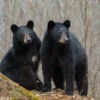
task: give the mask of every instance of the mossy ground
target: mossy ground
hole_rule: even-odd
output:
[[[61,90],[58,90],[50,92],[43,93],[36,91],[29,91],[24,88],[13,82],[5,76],[0,73],[0,100],[95,100],[90,97],[85,97],[79,96],[76,92],[74,96],[67,96],[63,93],[65,92]]]
[[[0,100],[40,100],[38,96],[37,98],[32,92],[30,92],[24,88],[15,83],[10,80],[5,76],[0,73]]]

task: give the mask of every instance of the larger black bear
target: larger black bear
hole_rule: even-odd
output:
[[[83,95],[87,95],[88,89],[87,69],[87,57],[85,51],[75,36],[70,32],[69,33],[70,22],[71,21],[67,20],[63,23],[51,21],[48,22],[48,26],[43,39],[40,51],[41,58],[42,62],[42,66],[44,79],[44,86],[43,91],[50,91],[51,89],[51,78],[52,78],[55,84],[56,88],[60,88],[63,89],[64,87],[64,78],[66,82],[66,94],[69,95],[73,95],[74,89],[74,80],[76,81],[77,89],[78,87],[79,94]]]
[[[37,74],[39,60],[40,58],[39,51],[41,43],[40,39],[38,37],[34,31],[33,30],[34,25],[33,21],[29,20],[26,26],[21,26],[19,27],[16,25],[15,24],[11,25],[11,30],[13,33],[13,47],[10,49],[1,62],[0,66],[0,70],[1,72],[12,80],[18,83],[28,89],[41,89],[43,84],[42,83],[38,77]],[[32,57],[33,59],[35,61],[32,61]]]

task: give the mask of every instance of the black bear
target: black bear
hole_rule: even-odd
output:
[[[27,23],[27,25],[18,27],[18,26],[14,24],[12,25],[11,26],[11,30],[13,34],[13,46],[8,52],[3,59],[0,64],[0,71],[5,75],[15,82],[16,82],[20,85],[21,85],[27,89],[31,90],[32,89],[37,89],[37,90],[42,88],[43,86],[42,82],[40,80],[37,75],[38,67],[39,62],[40,58],[39,50],[41,45],[41,42],[39,38],[36,34],[33,29],[34,25],[34,22],[30,20]]]
[[[41,45],[40,52],[41,59],[42,63],[43,74],[44,80],[44,85],[43,90],[44,92],[52,90],[51,89],[51,80],[52,78],[55,85],[55,88],[59,88],[64,89],[64,79],[66,83],[66,92],[64,92],[68,95],[73,95],[74,91],[74,79],[76,82],[76,86],[77,84],[78,91],[80,95],[87,95],[88,89],[88,81],[87,72],[88,74],[87,56],[84,49],[81,45],[77,38],[70,32],[69,31],[70,23],[71,25],[70,20],[67,20],[63,23],[57,22],[51,21],[48,22],[48,24],[47,29],[44,35],[44,37]]]

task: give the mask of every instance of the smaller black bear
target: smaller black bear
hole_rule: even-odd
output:
[[[56,88],[59,88],[64,89],[64,78],[66,82],[66,94],[69,95],[73,95],[74,91],[74,81],[75,79],[78,90],[79,94],[83,95],[87,95],[88,89],[88,79],[87,75],[88,71],[87,60],[87,56],[84,49],[81,45],[76,37],[70,32],[69,33],[70,22],[71,21],[67,20],[63,23],[51,21],[48,22],[48,24],[46,32],[45,32],[43,40],[41,46],[40,50],[40,54],[42,62],[42,66],[44,79],[44,85],[43,90],[44,92],[52,90],[51,89],[51,77],[53,80]]]
[[[21,85],[27,89],[31,90],[32,89],[38,89],[36,90],[42,89],[43,85],[39,78],[38,78],[37,74],[38,66],[40,58],[39,50],[41,45],[41,41],[40,40],[36,34],[33,30],[34,25],[33,21],[29,20],[26,26],[21,26],[19,27],[16,25],[15,24],[11,25],[11,30],[13,33],[13,47],[10,49],[1,62],[0,67],[0,71],[5,75],[15,82],[19,83],[19,85]],[[32,59],[33,57],[33,61]]]

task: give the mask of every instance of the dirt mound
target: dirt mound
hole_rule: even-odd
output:
[[[61,90],[58,90],[50,92],[42,93],[35,91],[29,91],[25,89],[17,84],[13,82],[5,76],[0,73],[0,100],[95,100],[90,97],[83,97],[78,95],[77,93],[73,96],[67,96],[63,93],[65,92]]]
[[[74,96],[68,96],[64,94],[64,91],[60,90],[58,91],[54,91],[41,94],[43,93],[36,93],[34,94],[42,100],[95,100],[93,98],[89,97],[85,97],[81,96],[76,93],[75,94]]]
[[[13,82],[5,76],[0,73],[0,100],[41,100],[32,93],[22,87],[17,84]]]

